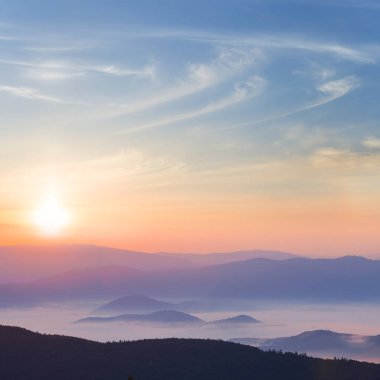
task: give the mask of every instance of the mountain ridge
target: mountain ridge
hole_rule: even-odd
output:
[[[2,283],[24,281],[31,281],[60,273],[65,271],[106,266],[127,266],[134,269],[152,271],[167,269],[191,268],[218,263],[219,260],[231,262],[241,259],[241,255],[245,256],[264,256],[268,254],[275,255],[277,259],[286,258],[293,254],[277,251],[253,250],[248,251],[215,253],[206,254],[145,252],[102,246],[83,244],[53,244],[51,245],[26,245],[0,246],[0,278]]]
[[[115,316],[105,317],[99,317],[93,316],[80,319],[73,323],[94,323],[125,322],[157,323],[168,324],[202,324],[207,323],[201,319],[190,314],[174,310],[161,310],[146,314],[123,314]]]
[[[94,316],[86,317],[75,321],[72,323],[101,323],[124,322],[158,323],[165,324],[184,324],[223,325],[228,326],[257,323],[261,322],[252,317],[247,315],[238,315],[228,318],[207,322],[191,314],[175,310],[160,310],[146,314],[124,314],[113,316],[108,316],[104,317]]]
[[[380,363],[380,335],[369,336],[345,333],[340,333],[330,330],[310,330],[293,336],[273,338],[237,338],[231,339],[231,341],[255,346],[261,349],[268,350],[281,350],[289,352],[305,352],[311,355],[315,355],[325,357],[347,356],[351,358],[363,360],[368,359],[375,360]]]
[[[163,339],[126,342],[100,343],[73,337],[39,334],[18,327],[0,326],[0,377],[5,380],[54,380],[125,380],[131,375],[137,380],[194,380],[210,380],[214,379],[225,380],[235,379],[244,380],[320,380],[378,380],[380,376],[380,365],[344,360],[327,360],[311,358],[301,355],[262,351],[256,348],[230,342],[196,339]]]
[[[6,306],[9,302],[64,300],[79,298],[122,297],[125,293],[136,294],[148,294],[153,297],[166,298],[199,299],[272,300],[284,300],[343,301],[379,301],[380,296],[376,289],[380,288],[380,260],[372,260],[360,257],[346,256],[341,258],[329,259],[295,258],[286,260],[254,259],[210,266],[182,269],[168,269],[153,271],[143,271],[126,267],[109,267],[78,270],[22,284],[14,284],[0,285],[0,305]]]

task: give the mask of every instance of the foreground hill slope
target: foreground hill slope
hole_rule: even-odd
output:
[[[167,339],[103,344],[70,337],[51,335],[43,335],[15,327],[0,326],[0,379],[5,380],[105,380],[126,380],[130,374],[137,380],[211,380],[215,379],[264,380],[376,380],[380,378],[380,365],[341,360],[330,360],[314,359],[293,354],[284,354],[272,352],[263,352],[256,348],[228,342],[192,339]]]

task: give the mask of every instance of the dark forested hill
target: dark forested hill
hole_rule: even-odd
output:
[[[190,339],[168,339],[113,343],[97,343],[76,338],[52,335],[43,335],[15,327],[0,326],[0,379],[6,380],[127,380],[130,374],[136,380],[232,380],[355,380],[380,380],[380,365],[343,360],[330,360],[314,359],[303,356],[261,351],[257,348],[221,341]]]

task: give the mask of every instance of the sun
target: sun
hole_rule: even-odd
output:
[[[64,207],[60,205],[57,199],[51,197],[42,202],[37,209],[33,212],[33,222],[40,230],[43,234],[53,236],[61,234],[65,228],[70,224],[70,214]]]

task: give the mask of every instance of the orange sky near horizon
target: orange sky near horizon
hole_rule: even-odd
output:
[[[73,221],[51,237],[43,231],[29,218],[36,204],[24,209],[12,210],[0,213],[1,245],[44,244],[91,244],[151,252],[165,251],[178,252],[197,252],[201,253],[256,249],[281,250],[300,254],[316,256],[335,256],[351,254],[374,255],[378,254],[379,239],[377,233],[379,216],[372,210],[363,208],[371,205],[358,204],[353,208],[353,202],[325,198],[324,200],[302,199],[287,199],[269,200],[262,197],[254,200],[249,196],[213,199],[205,197],[188,200],[182,197],[172,198],[169,205],[163,198],[159,200],[155,197],[116,207],[99,201],[99,194],[96,194],[97,204],[92,207],[61,203],[71,215]]]
[[[279,250],[314,256],[380,255],[380,117],[378,101],[380,94],[379,72],[380,48],[375,40],[378,21],[373,7],[358,9],[345,2],[317,1],[311,6],[299,2],[231,1],[218,4],[217,10],[210,2],[172,1],[151,7],[139,2],[119,1],[112,5],[105,1],[91,1],[92,7],[67,0],[39,8],[26,1],[23,7],[13,1],[0,7],[4,14],[0,24],[0,99],[1,115],[0,140],[0,245],[77,243],[102,245],[143,251],[206,252],[258,249]],[[332,21],[339,9],[339,22]]]

